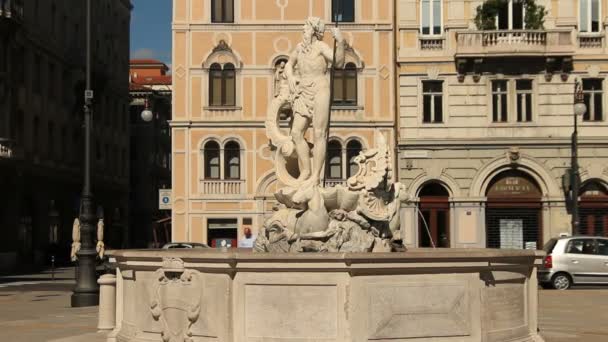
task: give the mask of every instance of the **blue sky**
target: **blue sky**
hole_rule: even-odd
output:
[[[160,60],[170,65],[171,63],[171,31],[172,9],[172,0],[132,0],[133,8],[131,15],[131,58],[151,58]]]

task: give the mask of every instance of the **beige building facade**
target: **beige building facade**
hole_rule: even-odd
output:
[[[581,79],[588,111],[578,119],[579,159],[582,184],[580,234],[608,235],[607,193],[608,177],[608,127],[606,119],[606,78],[608,67],[605,30],[608,23],[608,2],[590,0],[535,1],[547,9],[543,28],[532,30],[526,19],[527,8],[517,1],[505,1],[497,13],[494,30],[478,30],[474,22],[477,8],[483,1],[400,0],[397,7],[399,102],[399,175],[412,199],[403,205],[402,214],[407,246],[526,248],[539,248],[552,237],[572,233],[570,213],[566,201],[574,119],[573,111],[575,79]]]
[[[202,242],[215,246],[225,243],[234,246],[245,241],[245,228],[250,228],[255,236],[264,219],[270,214],[275,203],[273,194],[279,185],[274,172],[274,151],[267,138],[264,126],[268,104],[275,94],[282,65],[302,38],[302,25],[310,15],[322,18],[332,28],[332,0],[251,0],[245,1],[233,0],[174,0],[173,23],[173,75],[172,170],[173,178],[172,239]],[[345,2],[340,27],[347,43],[346,68],[336,73],[332,111],[326,181],[329,185],[343,183],[351,172],[351,159],[361,150],[373,146],[380,133],[389,141],[395,142],[395,104],[394,21],[393,0],[354,0]],[[332,47],[331,34],[327,31],[324,40]]]

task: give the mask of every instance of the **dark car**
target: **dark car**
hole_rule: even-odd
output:
[[[161,248],[164,249],[184,249],[203,248],[211,248],[207,245],[202,243],[190,242],[172,242],[166,244]]]

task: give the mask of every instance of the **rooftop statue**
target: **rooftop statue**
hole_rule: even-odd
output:
[[[355,160],[359,167],[358,173],[346,181],[348,186],[322,187],[321,176],[326,158],[331,96],[329,70],[344,67],[345,43],[338,28],[331,30],[335,41],[335,51],[322,41],[325,29],[323,20],[311,16],[304,25],[302,40],[291,54],[287,63],[279,63],[275,72],[275,93],[267,111],[266,131],[272,145],[276,148],[275,163],[277,177],[280,184],[286,185],[274,195],[281,205],[261,229],[254,247],[256,252],[301,252],[305,251],[354,252],[388,251],[403,250],[399,225],[399,216],[401,184],[392,182],[390,149],[381,133],[377,148],[362,152]],[[287,107],[291,113],[289,133],[285,133],[280,125],[281,115]],[[312,145],[304,136],[312,124]]]

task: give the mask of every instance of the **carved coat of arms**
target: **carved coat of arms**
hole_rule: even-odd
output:
[[[156,271],[156,279],[153,286],[152,299],[150,304],[150,308],[152,316],[155,320],[160,322],[162,327],[162,342],[192,342],[192,327],[198,319],[200,314],[201,300],[201,293],[202,289],[200,277],[196,271],[184,269],[182,260],[175,258],[165,258],[163,261],[163,268]]]

